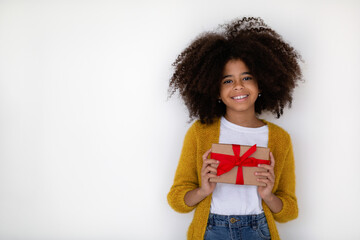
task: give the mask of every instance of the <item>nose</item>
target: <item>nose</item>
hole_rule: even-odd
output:
[[[241,80],[237,80],[236,82],[235,80],[234,90],[240,90],[244,88],[243,82]]]

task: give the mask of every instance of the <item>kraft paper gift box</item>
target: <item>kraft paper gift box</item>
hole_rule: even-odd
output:
[[[249,146],[229,144],[212,144],[210,159],[215,159],[220,161],[220,163],[212,166],[217,167],[218,174],[217,172],[218,178],[210,178],[210,182],[217,182],[235,184],[244,185],[248,185],[267,186],[263,183],[256,180],[259,178],[266,178],[263,176],[258,176],[253,174],[256,172],[260,172],[267,171],[263,168],[259,168],[257,164],[270,164],[270,156],[269,158],[270,149],[268,148],[253,146]]]

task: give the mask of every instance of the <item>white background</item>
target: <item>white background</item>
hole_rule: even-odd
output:
[[[301,53],[305,62],[302,66],[305,80],[295,91],[293,105],[279,120],[268,114],[260,116],[285,128],[292,136],[296,161],[297,191],[299,210],[299,219],[278,226],[282,239],[360,239],[358,219],[360,212],[359,110],[360,22],[360,1],[204,1],[0,1],[0,239],[184,239],[193,214],[178,214],[167,205],[166,196],[173,179],[185,132],[189,126],[186,108],[177,96],[167,100],[168,81],[172,73],[171,64],[182,50],[201,32],[215,29],[217,25],[241,16],[260,16]]]

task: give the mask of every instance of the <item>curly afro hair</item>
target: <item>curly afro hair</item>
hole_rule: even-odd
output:
[[[302,76],[299,64],[301,57],[297,51],[282,39],[282,37],[264,23],[261,18],[245,17],[220,26],[217,31],[204,33],[199,36],[179,55],[173,64],[175,70],[170,80],[169,89],[169,96],[172,96],[178,90],[189,111],[190,120],[197,118],[203,123],[212,123],[214,119],[223,116],[226,110],[226,106],[222,103],[217,102],[220,90],[220,83],[225,64],[230,60],[241,59],[247,66],[257,81],[260,90],[263,95],[255,101],[255,113],[260,114],[264,109],[274,114],[279,118],[283,114],[283,110],[286,105],[291,106],[293,89]]]

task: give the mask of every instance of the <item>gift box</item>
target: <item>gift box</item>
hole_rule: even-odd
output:
[[[248,185],[267,186],[263,183],[256,180],[259,178],[266,178],[263,176],[257,176],[253,174],[256,172],[262,172],[267,171],[263,168],[259,168],[257,164],[266,164],[270,165],[269,154],[271,149],[262,147],[257,147],[256,145],[250,146],[239,145],[229,144],[212,144],[210,159],[215,159],[220,161],[220,163],[212,166],[217,168],[217,172],[218,178],[210,178],[210,182],[216,182],[236,184],[243,185]]]

